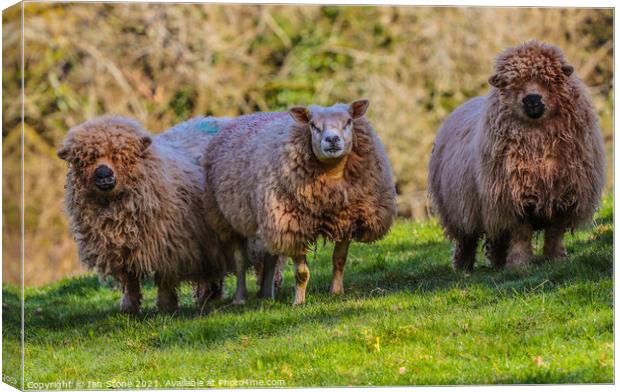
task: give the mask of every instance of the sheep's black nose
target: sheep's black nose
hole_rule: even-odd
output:
[[[334,145],[340,142],[340,137],[336,135],[332,136],[329,136],[325,138],[325,141],[333,145]]]
[[[538,94],[527,94],[522,100],[524,110],[527,115],[531,118],[536,119],[540,117],[544,114],[545,109],[545,105],[542,101],[542,96]]]
[[[522,100],[524,105],[537,105],[542,103],[542,96],[538,94],[528,94]]]
[[[113,171],[109,167],[105,165],[101,165],[95,170],[95,174],[97,178],[104,178],[109,177],[113,175]]]
[[[101,165],[96,168],[95,173],[95,177],[94,182],[97,187],[102,190],[110,190],[114,187],[116,183],[116,179],[115,179],[113,170],[109,167],[105,165]]]

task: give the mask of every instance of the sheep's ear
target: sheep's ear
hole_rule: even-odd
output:
[[[305,124],[309,123],[310,119],[310,114],[308,109],[304,107],[298,106],[296,106],[289,109],[289,113],[294,120],[301,123]]]
[[[62,146],[57,150],[57,156],[61,159],[65,161],[70,161],[72,154],[74,140],[72,135],[68,135],[65,139]]]
[[[574,72],[574,67],[568,64],[566,64],[561,67],[562,72],[568,77],[569,76]]]
[[[488,80],[488,83],[492,86],[498,88],[502,88],[506,86],[507,84],[505,80],[497,74],[493,74]]]
[[[146,150],[152,143],[152,140],[150,136],[143,136],[141,139],[142,147],[142,151]]]
[[[67,161],[69,161],[71,154],[71,149],[68,147],[70,146],[64,146],[57,150],[57,156],[61,159]]]
[[[355,119],[364,116],[369,106],[369,101],[365,99],[360,99],[362,100],[357,100],[351,103],[350,107],[349,108],[349,112],[351,115],[353,119]]]

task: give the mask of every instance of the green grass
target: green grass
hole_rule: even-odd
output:
[[[136,318],[118,313],[119,292],[100,286],[93,275],[71,279],[41,288],[26,289],[25,384],[61,381],[99,381],[106,386],[136,386],[139,380],[146,386],[172,387],[181,385],[165,383],[199,380],[219,386],[219,380],[284,380],[280,386],[331,386],[514,383],[613,383],[613,199],[607,196],[591,228],[566,236],[570,260],[563,263],[548,263],[539,258],[526,271],[493,271],[481,256],[473,274],[468,277],[450,270],[450,248],[436,222],[418,223],[400,220],[386,239],[374,245],[353,245],[345,275],[345,295],[336,299],[328,294],[331,276],[330,246],[320,246],[315,260],[310,256],[311,279],[305,307],[292,308],[293,285],[292,268],[287,266],[284,284],[275,301],[252,300],[242,307],[228,306],[229,300],[220,301],[209,308],[210,314],[200,316],[192,305],[188,286],[183,286],[182,309],[177,316],[158,315],[154,309],[154,289],[151,283],[145,289],[144,314]],[[15,288],[4,288],[5,351],[20,352],[15,336],[19,301]],[[5,361],[4,374],[18,374],[19,361]],[[234,279],[227,279],[227,296],[232,295]],[[536,239],[536,249],[540,251],[542,237]]]

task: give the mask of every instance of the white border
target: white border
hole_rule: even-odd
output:
[[[292,1],[272,0],[268,1],[246,0],[235,2],[220,0],[212,0],[203,3],[290,4],[327,4],[350,5],[381,5],[448,6],[474,7],[478,6],[489,7],[552,7],[615,8],[615,2],[598,0],[582,1],[570,0],[566,1],[554,0],[544,2],[532,0],[512,2],[508,5],[497,1],[465,0],[437,1],[420,1],[390,0],[383,2],[368,0],[343,0],[331,1],[327,0],[299,1]],[[459,391],[477,391],[490,388],[494,390],[519,391],[533,391],[542,390],[551,392],[560,391],[578,392],[587,391],[608,391],[616,389],[614,385],[520,385],[498,386],[490,385],[486,386],[462,386],[410,387],[377,387],[373,390],[382,391],[409,390],[415,388],[416,391],[437,391],[452,390],[457,387]],[[615,213],[615,200],[620,185],[616,176],[620,165],[616,157],[615,131],[618,119],[615,110],[616,105],[614,100],[614,211]],[[618,314],[614,309],[614,374],[616,374],[618,360],[615,348],[616,336],[616,327],[618,320]],[[618,292],[615,288],[620,278],[620,270],[614,267],[614,304],[618,303]],[[154,3],[201,3],[196,1],[168,0],[150,0]],[[12,0],[0,0],[0,6],[3,10],[19,2]],[[615,32],[619,26],[614,10],[614,54],[616,53],[617,47],[615,40]],[[614,263],[616,259],[615,249],[618,242],[618,234],[614,229]],[[2,383],[0,387],[0,391],[14,391],[14,388]],[[356,386],[355,388],[329,388],[336,391],[355,390],[364,389]],[[614,62],[614,90],[618,67],[617,62]],[[321,390],[321,388],[304,388],[305,391],[312,392]],[[108,1],[111,2],[147,2],[138,0],[126,0],[124,1]],[[618,227],[618,216],[614,213],[614,227]],[[23,232],[24,228],[22,224],[22,239],[20,245],[23,258]],[[23,259],[22,261],[22,301],[23,297]],[[22,203],[24,199],[23,188],[23,169],[22,172]],[[99,2],[97,1],[77,0],[71,2]],[[244,391],[263,391],[259,389],[244,389]],[[285,388],[280,391],[293,391],[297,389]],[[22,128],[22,160],[24,150]],[[22,80],[22,105],[24,101]],[[23,359],[24,353],[22,350],[22,373],[23,371]],[[22,306],[22,329],[23,327],[23,304]],[[44,2],[27,0],[24,2]],[[23,68],[23,50],[22,52],[22,72]],[[0,172],[3,164],[0,160]],[[22,330],[22,345],[23,343],[23,328]],[[21,212],[23,221],[23,207]],[[22,106],[22,119],[24,110]],[[178,389],[168,391],[180,391]]]

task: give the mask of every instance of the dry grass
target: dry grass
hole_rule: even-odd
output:
[[[575,9],[528,9],[385,7],[351,7],[154,4],[27,4],[25,17],[26,63],[26,165],[25,180],[26,204],[26,284],[40,284],[79,271],[76,254],[61,207],[65,168],[53,153],[68,128],[103,112],[134,116],[155,133],[194,115],[205,114],[229,116],[261,110],[281,110],[292,104],[328,104],[364,96],[371,99],[370,116],[387,147],[398,183],[400,213],[420,218],[426,214],[426,167],[435,132],[445,115],[470,97],[485,93],[493,57],[501,49],[536,37],[561,46],[581,77],[589,84],[608,141],[611,161],[612,103],[612,10]],[[14,10],[4,13],[3,129],[5,173],[3,253],[18,261],[18,213],[18,183],[19,99],[19,28]],[[5,276],[13,282],[17,276],[5,261]]]

